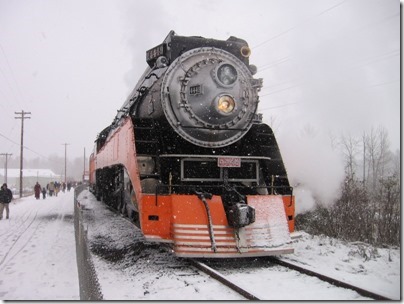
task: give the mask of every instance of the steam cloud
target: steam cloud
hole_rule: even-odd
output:
[[[341,183],[344,177],[344,165],[342,157],[338,151],[332,149],[331,140],[321,133],[312,130],[311,132],[291,133],[279,137],[278,139],[283,159],[285,163],[291,185],[294,187],[294,192],[296,199],[296,214],[309,210],[314,207],[316,200],[325,205],[331,205],[337,197],[338,191]]]

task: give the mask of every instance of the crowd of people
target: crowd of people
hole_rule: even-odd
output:
[[[73,186],[73,182],[66,182],[68,183],[62,182],[52,181],[45,186],[47,187],[42,187],[37,181],[34,187],[34,194],[36,199],[40,199],[41,192],[42,194],[42,198],[45,199],[47,195],[51,196],[55,195],[56,197],[60,191],[65,192],[65,190],[70,191]],[[0,221],[3,217],[4,209],[6,210],[6,219],[9,219],[9,203],[13,200],[13,196],[12,191],[8,188],[6,182],[1,186],[0,193]]]
[[[53,196],[53,195],[58,196],[58,194],[61,190],[64,194],[67,188],[67,191],[70,191],[72,187],[72,183],[70,182],[64,183],[66,182],[61,182],[61,183],[56,181],[54,182],[52,181],[45,186],[47,187],[43,187],[38,183],[40,182],[36,182],[36,186],[35,184],[34,189],[35,198],[38,199],[40,198],[40,194],[42,193],[42,198],[45,199],[46,195]]]

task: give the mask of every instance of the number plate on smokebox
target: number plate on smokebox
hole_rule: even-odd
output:
[[[219,157],[218,160],[218,167],[241,167],[241,158],[235,157]]]

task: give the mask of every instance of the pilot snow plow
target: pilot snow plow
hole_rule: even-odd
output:
[[[294,252],[290,235],[290,228],[293,223],[288,223],[287,208],[293,207],[293,196],[259,195],[246,196],[249,208],[253,209],[254,221],[243,227],[231,227],[228,222],[225,210],[220,196],[213,196],[209,199],[201,199],[194,195],[172,195],[159,203],[171,209],[163,212],[172,215],[170,220],[171,224],[167,242],[172,242],[174,253],[180,257],[205,258],[209,257],[222,258],[229,258],[263,256],[280,255]],[[163,219],[157,215],[152,216],[143,213],[143,218],[156,218]],[[147,230],[147,226],[151,228],[150,224],[145,223],[143,230]],[[242,210],[238,216],[246,217]],[[155,234],[157,228],[149,230]],[[151,239],[156,240],[155,236],[149,235]],[[169,205],[167,199],[171,201]]]

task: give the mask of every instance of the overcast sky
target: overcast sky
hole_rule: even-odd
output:
[[[344,134],[361,137],[363,132],[382,125],[388,130],[392,150],[398,149],[400,142],[400,1],[393,0],[159,0],[0,0],[0,153],[19,154],[21,120],[15,118],[14,112],[31,112],[30,119],[25,120],[24,158],[48,157],[53,154],[64,156],[64,143],[68,143],[68,157],[82,157],[85,147],[87,156],[91,153],[96,135],[110,123],[146,67],[145,51],[161,43],[171,29],[179,35],[224,39],[233,35],[246,40],[253,50],[249,62],[259,67],[257,77],[264,79],[259,110],[267,122],[272,122],[280,142],[293,141],[293,136],[308,128],[320,136],[338,135]]]

